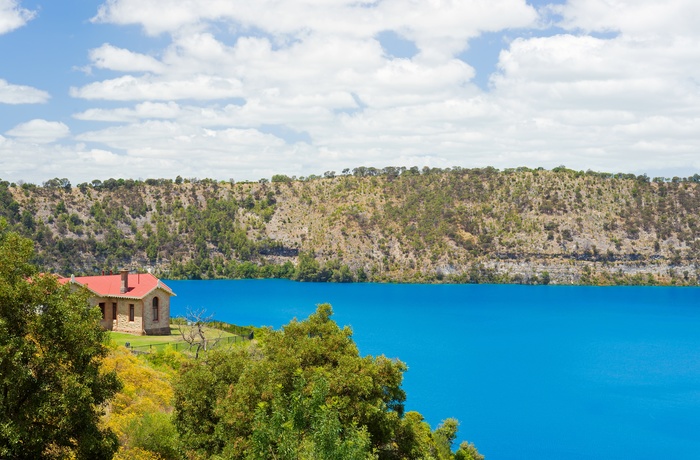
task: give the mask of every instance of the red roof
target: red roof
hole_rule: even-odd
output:
[[[156,277],[148,273],[146,274],[128,274],[128,289],[126,293],[121,293],[121,274],[112,275],[60,278],[59,282],[63,283],[72,282],[84,286],[97,295],[104,297],[115,297],[137,299],[141,299],[159,287],[171,295],[175,295],[171,289]]]

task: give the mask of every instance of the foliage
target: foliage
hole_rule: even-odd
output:
[[[465,441],[461,443],[458,450],[454,455],[455,460],[484,460],[484,456],[479,453],[474,445]]]
[[[453,458],[450,448],[453,437],[447,440],[440,429],[433,433],[419,414],[412,412],[404,415],[405,394],[400,386],[406,366],[401,362],[383,357],[360,357],[348,327],[341,329],[331,320],[332,308],[324,303],[306,321],[293,321],[278,331],[267,331],[258,345],[253,344],[247,350],[213,351],[200,360],[187,363],[175,386],[175,423],[185,450],[191,458],[316,458],[323,459],[346,458]],[[441,447],[441,457],[435,457],[439,442]]]
[[[175,460],[179,458],[177,433],[172,423],[170,414],[163,412],[152,412],[145,414],[140,418],[134,420],[129,426],[127,430],[129,432],[131,449],[137,449],[157,454],[161,460]]]
[[[238,335],[250,336],[254,331],[254,327],[252,326],[245,327],[223,322],[221,321],[213,320],[209,322],[209,327],[215,329],[219,330],[224,331],[231,334]]]
[[[87,293],[82,291],[71,292],[70,286],[60,286],[54,276],[38,274],[29,262],[33,254],[33,242],[5,230],[5,222],[0,222],[0,458],[61,458],[72,457],[86,459],[111,458],[117,447],[117,439],[113,432],[100,426],[101,407],[120,388],[115,373],[101,371],[100,364],[107,351],[104,332],[99,328],[99,310],[88,308]]]
[[[144,358],[138,358],[122,346],[113,348],[103,364],[105,370],[115,372],[123,385],[121,390],[115,395],[110,404],[108,413],[104,419],[106,426],[110,428],[118,435],[120,447],[117,458],[160,458],[168,459],[176,458],[177,438],[171,419],[173,391],[171,383],[186,357],[169,349],[155,353]]]
[[[0,211],[14,230],[36,242],[38,263],[47,271],[92,274],[126,265],[147,266],[170,278],[285,278],[306,281],[353,281],[571,283],[635,284],[651,275],[655,284],[697,285],[700,272],[700,180],[695,175],[687,178],[649,178],[643,175],[572,170],[563,166],[552,169],[439,168],[395,167],[377,168],[360,166],[337,175],[332,171],[303,178],[275,175],[271,182],[239,183],[191,179],[99,180],[70,187],[66,179],[54,179],[41,186],[0,182]],[[585,276],[584,266],[601,276]]]
[[[316,380],[308,385],[300,375],[294,380],[294,390],[290,393],[276,392],[270,402],[260,402],[256,410],[253,423],[250,449],[245,455],[249,458],[261,459],[274,458],[293,460],[301,458],[307,459],[339,459],[358,460],[374,458],[370,448],[370,437],[365,427],[359,428],[355,425],[341,426],[339,409],[326,402],[329,396],[329,383],[321,374],[313,376]]]

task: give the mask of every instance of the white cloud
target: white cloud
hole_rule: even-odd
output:
[[[163,103],[145,102],[136,105],[134,108],[127,108],[107,109],[93,108],[74,115],[75,119],[90,121],[117,122],[135,122],[144,119],[171,119],[176,118],[181,111],[179,105],[173,102]]]
[[[122,25],[137,24],[142,24],[145,30],[150,34],[157,34],[177,29],[187,24],[200,21],[202,19],[199,12],[205,13],[192,2],[183,2],[175,0],[166,0],[149,2],[108,0],[99,8],[97,15],[91,21],[98,23],[110,23]],[[221,9],[221,1],[210,1],[203,5],[207,19],[214,19],[211,13],[217,9]]]
[[[87,143],[97,143],[108,146],[107,150],[125,152],[120,158],[123,164],[111,170],[110,174],[128,177],[173,177],[179,174],[186,177],[244,178],[270,176],[274,171],[274,165],[296,163],[297,153],[309,148],[302,145],[287,146],[280,138],[251,129],[212,129],[196,127],[169,121],[149,121],[88,132],[76,136],[79,141]]]
[[[35,119],[28,122],[20,124],[6,132],[7,135],[17,138],[20,141],[41,144],[50,143],[62,138],[66,137],[70,134],[70,130],[68,126],[60,122],[53,122],[41,119]]]
[[[101,130],[84,133],[76,136],[77,140],[87,142],[97,142],[107,145],[117,150],[124,150],[130,152],[150,152],[154,155],[159,154],[168,155],[168,152],[177,152],[207,156],[212,152],[230,152],[240,149],[272,147],[283,147],[283,141],[271,135],[266,135],[251,129],[231,129],[215,130],[185,125],[176,122],[166,121],[147,121],[142,123],[106,128]]]
[[[71,96],[92,100],[101,99],[122,101],[139,100],[162,100],[195,99],[203,100],[212,99],[223,99],[241,96],[240,82],[235,79],[203,75],[197,75],[185,80],[165,80],[157,78],[149,74],[142,77],[136,77],[129,75],[99,82],[92,83],[80,88],[70,88]]]
[[[25,25],[29,21],[35,17],[36,13],[32,11],[20,7],[18,2],[15,0],[0,0],[0,35],[10,32]]]
[[[98,179],[104,179],[110,177],[133,177],[129,172],[128,165],[125,161],[125,156],[101,149],[89,149],[83,144],[71,145],[45,144],[29,143],[0,136],[0,169],[15,181],[22,180],[40,184],[48,179],[56,177],[68,177],[73,184]],[[145,168],[141,168],[140,172],[145,172]]]
[[[654,0],[570,0],[564,4],[555,7],[555,11],[562,16],[561,26],[571,29],[577,28],[586,31],[613,31],[632,36],[686,35],[698,36],[700,32],[697,26],[697,19],[700,15],[700,3],[694,0],[668,0],[661,2]]]
[[[50,97],[48,93],[44,91],[28,86],[18,85],[11,84],[0,78],[0,103],[11,104],[31,104],[47,102]]]
[[[691,20],[698,15],[694,3],[671,0],[661,9],[653,0],[569,0],[567,4],[550,6],[570,33],[555,35],[546,30],[512,30],[521,27],[533,28],[544,22],[524,0],[464,1],[383,0],[370,2],[313,0],[187,0],[109,0],[101,6],[93,22],[140,26],[148,34],[165,36],[151,42],[166,45],[146,52],[105,44],[89,52],[90,67],[115,71],[118,75],[70,89],[70,94],[88,104],[74,119],[108,124],[54,144],[37,144],[30,135],[0,138],[0,169],[11,171],[2,152],[31,152],[39,158],[35,175],[55,169],[73,171],[82,178],[176,176],[254,179],[276,173],[302,175],[363,165],[496,166],[558,166],[639,173],[671,168],[700,168],[700,66],[700,36]],[[500,31],[508,35],[488,92],[472,83],[478,64],[456,58],[483,31]],[[393,58],[384,51],[376,36],[386,30],[415,44],[419,52],[410,59]],[[69,135],[67,129],[54,125],[54,139]],[[592,36],[585,31],[616,32],[612,34]],[[119,101],[120,108],[102,101]]]
[[[642,41],[621,36],[613,39],[599,39],[587,36],[558,35],[549,37],[515,40],[508,50],[501,52],[499,63],[500,73],[493,75],[492,82],[496,93],[505,103],[527,105],[531,110],[564,109],[575,107],[580,109],[621,110],[642,114],[656,113],[664,109],[671,113],[684,112],[697,113],[700,102],[697,79],[699,70],[691,63],[700,60],[700,40],[681,39],[654,41]],[[682,51],[675,50],[678,41],[682,41]]]
[[[388,0],[372,3],[343,0],[330,2],[323,0],[260,0],[253,2],[222,0],[192,0],[185,2],[174,0],[108,0],[99,10],[93,21],[124,25],[131,24],[141,25],[147,33],[154,35],[166,32],[175,33],[194,26],[202,26],[209,21],[228,21],[241,30],[256,28],[280,38],[291,35],[297,38],[308,34],[368,38],[384,30],[395,30],[415,41],[427,53],[445,54],[459,51],[466,45],[466,41],[480,32],[533,25],[537,19],[536,11],[523,0],[493,0],[488,2],[473,0],[442,2],[414,0]]]
[[[130,51],[122,48],[118,48],[108,44],[103,44],[101,47],[90,50],[89,55],[92,62],[95,67],[112,70],[126,72],[151,72],[158,73],[162,71],[163,67],[161,63],[153,57]]]
[[[146,123],[138,125],[127,126],[111,131],[87,133],[84,137],[88,143],[94,138],[106,139],[135,136],[135,143],[124,142],[128,150],[92,147],[82,142],[74,144],[37,144],[0,135],[0,169],[3,173],[3,179],[20,180],[38,183],[57,176],[68,177],[73,184],[99,179],[113,178],[186,177],[200,177],[245,179],[267,177],[278,172],[280,163],[293,175],[303,170],[305,159],[314,160],[307,144],[287,146],[274,136],[261,134],[253,130],[234,130],[230,129],[215,131],[165,124],[161,126]],[[165,136],[160,140],[153,130]],[[150,139],[148,145],[137,140]]]
[[[475,70],[463,61],[454,58],[454,54],[467,47],[468,40],[483,31],[531,25],[537,21],[536,11],[522,0],[495,0],[486,5],[483,1],[434,2],[386,0],[374,3],[359,3],[353,0],[330,2],[319,0],[263,0],[254,3],[235,1],[108,0],[92,21],[141,25],[149,34],[170,33],[173,41],[161,54],[159,62],[150,57],[139,69],[160,73],[142,76],[128,75],[71,89],[73,97],[122,101],[157,100],[213,100],[235,97],[245,100],[243,107],[229,105],[229,113],[222,115],[220,108],[201,108],[210,121],[230,120],[237,126],[253,126],[257,123],[283,123],[306,129],[322,121],[333,123],[335,113],[360,110],[362,104],[377,108],[432,103],[476,92],[470,82]],[[421,52],[413,60],[389,59],[374,36],[384,30],[393,30],[416,43]],[[124,68],[137,59],[127,51],[104,46],[92,55],[93,61],[111,69]],[[232,45],[225,44],[208,31],[210,20],[226,24],[241,34]],[[119,116],[113,112],[87,111],[77,117]],[[259,31],[270,37],[261,39]]]

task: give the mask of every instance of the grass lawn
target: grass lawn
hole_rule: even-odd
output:
[[[131,347],[148,347],[154,349],[159,349],[171,344],[175,347],[179,348],[184,346],[184,342],[177,326],[170,326],[171,334],[162,336],[140,336],[119,332],[107,331],[112,342],[118,345],[124,345],[128,342]],[[207,328],[204,335],[209,339],[224,338],[234,336],[234,334],[215,329]],[[186,329],[187,326],[180,326]]]

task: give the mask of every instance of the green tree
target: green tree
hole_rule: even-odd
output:
[[[273,183],[288,183],[293,182],[291,178],[285,175],[281,174],[277,174],[272,176],[272,179],[271,179]]]
[[[339,410],[332,404],[328,404],[329,387],[328,382],[323,376],[317,375],[316,380],[309,385],[300,375],[295,380],[294,389],[289,395],[278,391],[271,402],[260,402],[256,411],[252,433],[251,446],[248,457],[264,460],[270,458],[295,460],[300,458],[360,460],[374,458],[371,452],[369,435],[364,427],[359,429],[354,425],[345,428],[341,425]]]
[[[405,393],[400,387],[406,366],[402,362],[384,357],[360,356],[349,328],[340,328],[331,320],[332,308],[324,303],[307,320],[291,322],[278,331],[267,331],[259,336],[259,343],[229,351],[212,350],[201,360],[188,362],[175,386],[175,422],[184,451],[192,458],[279,459],[430,459],[454,458],[450,448],[456,434],[456,421],[447,422],[433,433],[418,412],[410,412],[404,416]]]
[[[298,263],[296,268],[295,279],[299,281],[317,281],[320,270],[320,265],[311,252],[299,252]]]
[[[117,438],[111,431],[103,429],[99,424],[103,405],[120,388],[115,373],[100,370],[101,361],[108,351],[104,345],[105,334],[99,327],[99,310],[88,307],[86,291],[71,291],[70,286],[60,286],[54,276],[37,274],[35,269],[29,262],[33,256],[33,243],[6,229],[6,224],[0,221],[0,458],[31,459],[53,458],[110,459],[117,448]]]
[[[153,412],[144,414],[141,418],[134,418],[128,429],[131,438],[130,441],[131,446],[147,451],[158,454],[162,460],[174,460],[179,458],[177,450],[177,434],[170,420],[170,415],[164,412]]]
[[[459,448],[455,454],[454,459],[457,460],[484,460],[484,456],[479,453],[474,444],[465,441],[461,443]]]
[[[449,418],[442,423],[435,431],[433,434],[433,438],[435,442],[435,448],[438,460],[448,460],[452,458],[452,445],[457,435],[458,424],[457,419]]]

